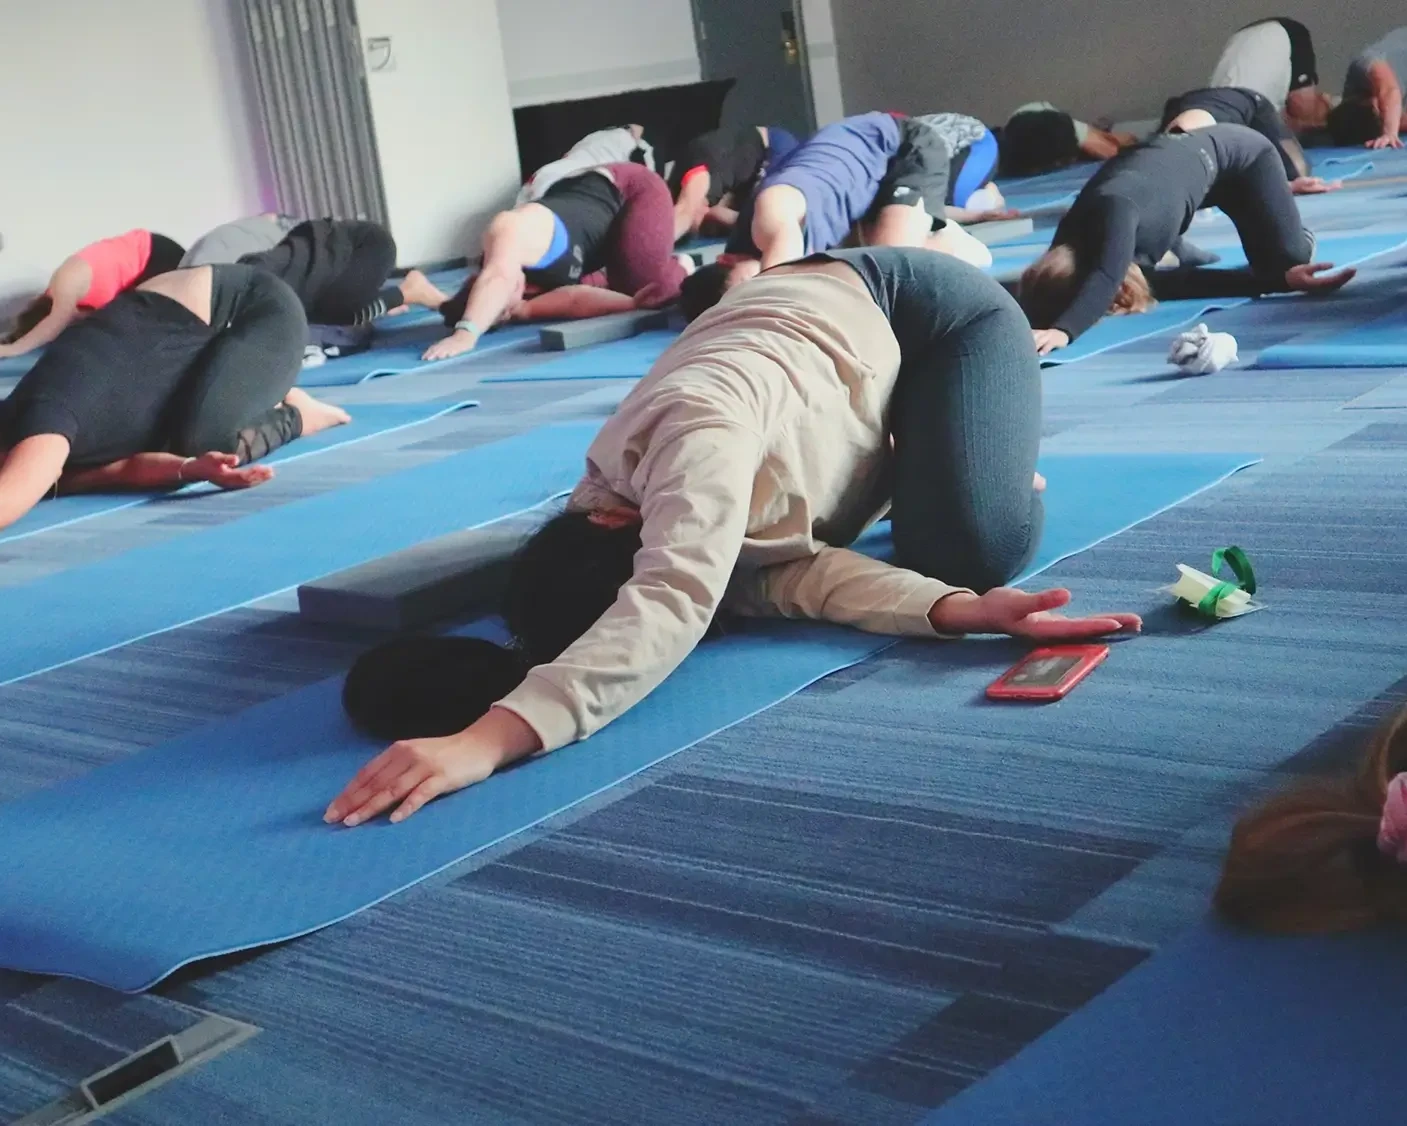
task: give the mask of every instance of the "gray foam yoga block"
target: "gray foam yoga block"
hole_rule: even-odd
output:
[[[451,617],[494,608],[505,587],[511,558],[534,529],[520,523],[510,527],[488,527],[455,533],[322,578],[298,588],[299,614],[312,621],[395,631],[415,630]]]
[[[1028,217],[1014,219],[993,221],[973,224],[964,228],[972,236],[988,246],[1032,233],[1034,227],[1033,220]]]
[[[628,338],[647,330],[668,327],[669,315],[666,310],[634,310],[629,312],[597,317],[540,329],[540,345],[544,351],[561,351]]]

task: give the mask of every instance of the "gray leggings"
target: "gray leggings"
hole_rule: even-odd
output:
[[[923,249],[880,247],[832,251],[816,257],[843,262],[857,271],[888,318],[901,350],[902,362],[889,414],[896,460],[891,518],[897,563],[928,576],[981,591],[1010,582],[1029,563],[1038,547],[1044,520],[1043,503],[1032,487],[1041,431],[1041,375],[1028,321],[1013,298],[982,272],[950,256]]]

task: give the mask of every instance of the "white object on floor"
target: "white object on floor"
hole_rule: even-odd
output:
[[[1002,206],[1003,200],[999,190],[995,184],[987,184],[970,195],[968,199],[962,206],[971,210],[988,211],[995,210]]]
[[[1180,575],[1176,583],[1164,589],[1168,593],[1195,608],[1209,593],[1225,581],[1180,563],[1176,565]],[[1263,605],[1255,602],[1245,590],[1233,589],[1223,593],[1216,605],[1215,612],[1217,618],[1231,618],[1263,609]]]
[[[1181,334],[1173,340],[1168,356],[1168,362],[1177,366],[1186,374],[1202,375],[1216,372],[1239,360],[1237,340],[1230,334],[1209,332],[1205,324],[1198,324],[1195,329]]]
[[[305,346],[302,368],[307,369],[321,366],[327,362],[327,356],[321,347],[310,344]]]

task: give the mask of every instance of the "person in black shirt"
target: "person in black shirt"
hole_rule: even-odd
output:
[[[300,222],[277,245],[266,251],[244,255],[238,261],[265,270],[287,283],[299,298],[311,324],[359,327],[410,304],[436,309],[448,298],[418,270],[412,270],[396,285],[386,284],[396,265],[397,247],[388,229],[374,222],[319,219]]]
[[[1070,343],[1105,315],[1145,312],[1154,302],[1147,274],[1180,238],[1201,206],[1219,206],[1235,224],[1248,260],[1248,270],[1162,270],[1158,285],[1163,296],[1259,295],[1279,291],[1325,291],[1340,288],[1356,274],[1351,268],[1326,275],[1333,265],[1312,262],[1315,238],[1304,229],[1275,146],[1245,125],[1216,125],[1186,133],[1163,133],[1107,162],[1084,188],[1056,230],[1050,249],[1023,273],[1018,292],[1042,354]]]
[[[742,126],[720,129],[700,135],[689,142],[674,162],[668,182],[675,204],[675,240],[699,232],[705,223],[727,230],[734,228],[740,212],[768,166],[777,163],[801,143],[794,135],[779,126]]]
[[[1214,87],[1190,91],[1169,99],[1165,104],[1160,129],[1167,132],[1188,132],[1220,123],[1244,125],[1263,135],[1276,146],[1294,194],[1317,194],[1341,188],[1342,182],[1328,182],[1310,175],[1309,166],[1302,147],[1270,100],[1256,91],[1242,87]]]
[[[202,480],[226,489],[251,487],[271,478],[271,468],[250,464],[287,442],[350,421],[344,410],[318,402],[293,386],[300,370],[308,324],[297,296],[284,282],[251,266],[230,264],[171,271],[126,292],[56,339],[0,406],[0,529],[14,523],[50,492],[172,488]]]

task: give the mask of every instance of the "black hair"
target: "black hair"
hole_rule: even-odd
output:
[[[1073,118],[1069,114],[1056,110],[1039,110],[1020,113],[1012,117],[1004,127],[1001,149],[1002,174],[1012,176],[1034,175],[1067,166],[1079,159],[1080,149]]]
[[[24,337],[49,316],[53,308],[53,299],[47,292],[37,297],[22,309],[17,316],[11,332],[4,338],[3,343],[13,343]]]
[[[679,307],[687,321],[691,322],[704,312],[718,304],[726,290],[731,266],[715,262],[700,268],[686,278],[681,285],[679,297]]]
[[[1327,126],[1334,143],[1341,146],[1362,145],[1380,135],[1382,128],[1382,122],[1375,106],[1367,102],[1345,100],[1331,110],[1327,119]]]
[[[631,575],[642,538],[638,522],[610,528],[594,522],[588,512],[568,511],[546,522],[515,555],[500,610],[514,642],[509,648],[472,638],[445,636],[409,636],[392,639],[361,655],[347,675],[342,698],[345,712],[358,729],[386,741],[449,735],[464,730],[521,682],[529,668],[555,660],[608,610]]]

